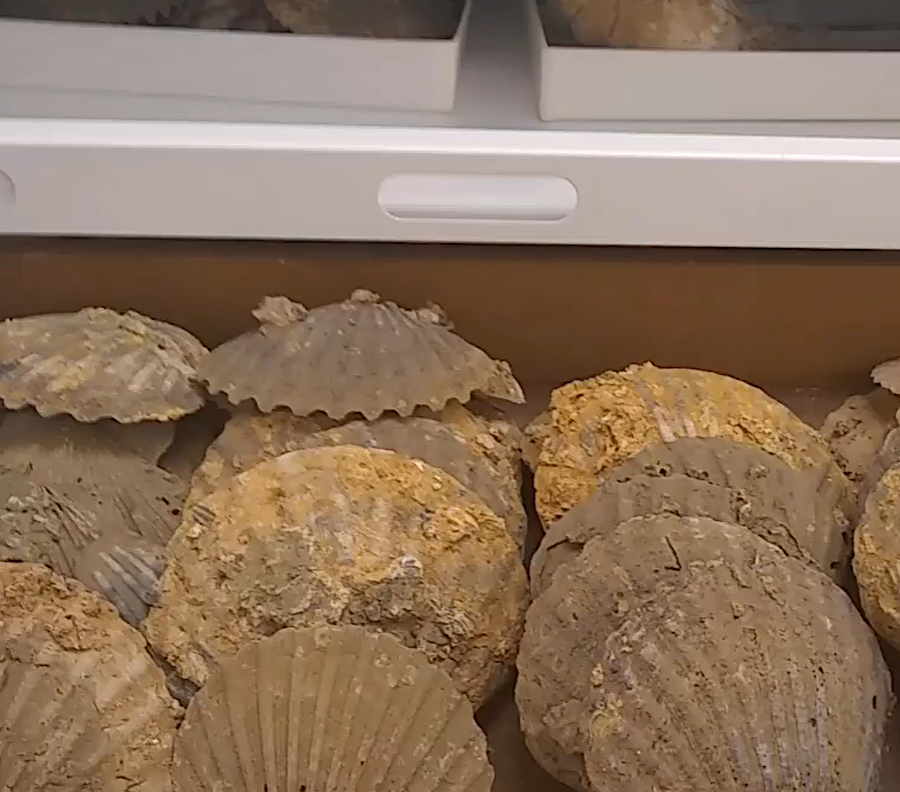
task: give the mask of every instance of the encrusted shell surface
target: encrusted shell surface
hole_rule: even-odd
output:
[[[884,389],[878,388],[864,395],[853,395],[826,417],[820,432],[829,444],[832,454],[846,476],[857,485],[865,479],[888,433],[897,426],[896,414],[900,404],[900,398]]]
[[[875,792],[892,698],[888,671],[875,638],[844,592],[816,569],[787,556],[746,529],[702,518],[681,518],[669,515],[628,521],[607,536],[595,538],[531,607],[519,657],[516,697],[527,742],[536,759],[557,778],[578,790],[729,792],[796,790],[806,792]]]
[[[327,421],[296,417],[284,410],[265,415],[246,413],[235,416],[227,423],[223,432],[209,448],[203,462],[194,475],[188,502],[194,503],[225,485],[229,479],[265,459],[287,452],[324,446],[351,445],[388,450],[417,459],[448,473],[482,499],[507,525],[511,535],[519,547],[523,548],[526,529],[526,517],[521,497],[518,461],[514,453],[494,453],[498,444],[490,434],[491,423],[468,413],[471,423],[480,422],[482,429],[478,439],[465,431],[455,428],[464,422],[454,410],[444,422],[440,417],[381,418],[373,422],[357,421],[335,427]]]
[[[790,556],[815,565],[839,583],[844,579],[850,548],[851,527],[842,511],[823,497],[806,474],[799,472],[758,448],[720,438],[679,440],[650,447],[611,472],[594,493],[550,526],[531,563],[531,587],[534,597],[547,588],[555,572],[575,559],[590,539],[614,531],[619,524],[632,518],[664,514],[708,518],[745,527]]]
[[[662,369],[647,364],[631,366],[623,371],[605,373],[590,380],[573,382],[552,392],[549,413],[537,419],[526,431],[536,452],[535,483],[537,511],[546,526],[587,497],[610,470],[651,445],[686,437],[722,437],[762,448],[795,469],[811,471],[817,478],[826,478],[845,490],[845,501],[852,504],[855,494],[852,486],[837,466],[823,437],[793,414],[787,408],[758,389],[727,376],[690,369]]]
[[[319,628],[302,630],[286,629],[247,647],[223,663],[189,705],[175,744],[172,779],[175,792],[295,792],[299,790],[335,790],[357,792],[490,792],[493,772],[487,758],[485,736],[476,724],[470,703],[456,691],[449,677],[417,651],[406,648],[393,637],[355,627]]]
[[[870,623],[877,633],[896,648],[900,648],[900,464],[896,464],[885,473],[867,499],[865,511],[855,533],[855,549],[853,565],[859,587],[862,607]]]
[[[0,788],[7,792],[166,792],[170,787],[169,766],[177,717],[181,711],[167,693],[163,675],[150,658],[141,635],[120,619],[112,607],[76,582],[57,576],[44,566],[0,562]]]
[[[451,399],[464,403],[477,393],[518,403],[525,401],[521,388],[512,376],[508,364],[493,360],[483,351],[453,333],[439,307],[407,310],[360,289],[348,300],[309,310],[282,297],[267,297],[254,313],[261,326],[215,348],[198,366],[199,376],[212,394],[224,393],[234,405],[252,400],[265,413],[284,406],[299,417],[321,412],[338,421],[357,413],[372,421],[389,410],[408,417],[420,406],[440,411]]]
[[[234,654],[248,642],[283,628],[350,623],[393,634],[446,670],[475,704],[482,702],[506,676],[515,655],[527,603],[527,579],[517,549],[504,524],[482,501],[443,471],[388,451],[341,446],[291,452],[261,463],[230,480],[227,485],[190,508],[167,550],[168,565],[162,579],[160,597],[143,626],[152,646],[187,680],[203,685],[216,662]]]
[[[187,491],[186,484],[115,441],[100,427],[79,424],[66,416],[44,420],[30,412],[9,414],[0,426],[0,560],[40,561],[64,575],[74,575],[80,552],[93,541],[109,534],[120,535],[130,531],[154,543],[165,545],[180,521],[180,510]]]
[[[900,358],[882,363],[875,367],[871,373],[872,378],[874,382],[894,394],[900,394]]]
[[[200,409],[204,403],[203,393],[193,382],[198,362],[207,352],[197,339],[181,328],[131,312],[123,314],[100,308],[87,308],[76,313],[43,315],[7,320],[0,327],[0,398],[11,410],[31,406],[44,417],[66,414],[86,423],[111,418],[123,423],[173,420]]]
[[[74,576],[88,588],[100,594],[114,605],[123,619],[133,626],[138,626],[144,619],[158,596],[159,579],[165,566],[164,546],[144,540],[129,532],[104,536],[90,543],[79,553],[74,570]]]
[[[415,0],[326,0],[265,0],[270,12],[279,22],[292,31],[298,33],[409,39],[434,38],[452,38],[457,29],[463,4],[460,0],[430,0],[426,3]]]

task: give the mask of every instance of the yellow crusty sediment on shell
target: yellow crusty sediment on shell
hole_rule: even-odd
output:
[[[533,451],[526,457],[534,467],[537,510],[546,526],[587,497],[610,470],[653,444],[686,437],[721,437],[757,446],[799,470],[808,470],[818,478],[826,477],[847,490],[846,503],[853,501],[852,486],[837,466],[823,437],[777,401],[751,385],[723,375],[691,369],[662,369],[646,364],[606,373],[589,380],[572,382],[553,392],[548,412],[537,418],[526,431]]]
[[[43,315],[7,320],[0,326],[0,398],[10,410],[30,406],[44,417],[67,414],[82,422],[94,422],[104,418],[111,418],[122,423],[174,420],[198,410],[205,404],[203,394],[194,383],[197,365],[207,351],[197,339],[181,328],[131,312],[123,314],[104,308],[87,308],[76,313]]]
[[[527,582],[517,549],[501,519],[447,473],[388,451],[343,446],[291,452],[261,463],[232,479],[227,486],[189,508],[168,549],[168,566],[162,578],[160,598],[144,625],[150,642],[185,679],[203,685],[216,661],[233,655],[248,642],[283,628],[348,623],[392,633],[444,669],[477,706],[502,682],[514,660],[527,603]]]
[[[263,413],[282,407],[301,417],[321,412],[336,421],[358,413],[370,421],[389,411],[408,417],[422,406],[439,412],[451,399],[465,404],[477,393],[521,404],[525,398],[507,363],[493,360],[487,353],[453,333],[444,313],[437,305],[415,310],[404,309],[365,290],[356,290],[349,300],[309,310],[283,297],[266,297],[254,313],[261,326],[217,346],[201,363],[197,373],[212,394],[224,393],[235,406],[252,400]]]
[[[119,618],[113,607],[75,582],[61,577],[40,565],[0,562],[0,789],[16,792],[165,792],[170,788],[169,765],[179,707],[169,696],[162,671],[151,661],[143,637]]]

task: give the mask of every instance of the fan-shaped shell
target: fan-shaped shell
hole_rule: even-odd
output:
[[[888,361],[875,367],[871,373],[872,378],[874,382],[894,394],[900,394],[900,358]]]
[[[736,792],[799,790],[806,792],[876,792],[886,724],[892,701],[889,674],[876,640],[844,592],[814,568],[789,557],[748,530],[703,518],[682,518],[669,515],[629,520],[607,536],[595,538],[531,607],[520,652],[516,698],[530,751],[550,773],[577,790]]]
[[[389,451],[340,446],[292,452],[261,463],[230,480],[227,486],[191,507],[167,549],[168,566],[162,578],[160,599],[143,626],[152,646],[188,680],[203,685],[213,665],[249,642],[281,628],[351,623],[394,634],[450,673],[458,687],[478,704],[503,680],[515,655],[527,601],[527,582],[517,549],[503,523],[484,503],[445,472]]]
[[[166,544],[180,520],[180,509],[186,494],[186,484],[110,439],[116,436],[92,425],[80,425],[70,418],[42,419],[30,412],[9,414],[0,427],[0,560],[20,560],[44,563],[63,575],[74,576],[79,555],[89,543],[108,534],[120,535],[129,531],[158,544]]]
[[[900,398],[886,390],[879,388],[864,395],[853,395],[826,417],[820,432],[829,444],[831,452],[841,469],[850,480],[858,484],[864,480],[888,433],[897,426],[896,414],[900,404]]]
[[[110,417],[122,423],[173,420],[198,410],[204,403],[203,395],[193,382],[197,364],[206,351],[199,341],[183,329],[131,312],[122,315],[109,309],[88,308],[76,313],[45,315],[6,320],[0,328],[0,398],[11,410],[31,406],[43,417],[67,414],[84,423]]]
[[[0,788],[7,792],[166,792],[169,788],[169,766],[178,709],[166,690],[163,674],[150,659],[140,634],[120,620],[112,607],[76,582],[57,576],[44,566],[0,562]]]
[[[463,3],[456,0],[433,0],[424,6],[419,0],[329,0],[322,2],[306,0],[266,0],[266,4],[274,17],[289,30],[298,33],[409,39],[452,38],[459,23]]]
[[[504,519],[514,540],[521,549],[524,545],[526,518],[521,496],[517,460],[486,452],[483,443],[497,444],[490,435],[488,422],[481,420],[483,434],[487,436],[481,443],[456,430],[453,417],[445,424],[439,417],[382,418],[372,422],[357,421],[340,426],[327,426],[329,422],[296,417],[284,410],[266,415],[247,413],[234,416],[207,452],[204,461],[194,475],[188,502],[193,503],[222,487],[230,478],[264,459],[292,451],[325,446],[350,445],[388,450],[422,461],[449,474],[477,495],[499,516]],[[469,414],[473,422],[479,419]]]
[[[234,405],[251,400],[265,413],[284,406],[299,417],[321,412],[338,421],[358,412],[371,421],[389,410],[409,417],[419,406],[439,411],[452,399],[466,403],[475,392],[521,404],[525,399],[507,364],[499,362],[452,332],[439,309],[406,310],[390,302],[383,302],[370,292],[358,291],[349,300],[309,310],[282,297],[266,298],[254,313],[261,326],[215,348],[200,364],[197,372],[212,394],[224,393]]]
[[[90,589],[100,594],[114,605],[123,619],[133,626],[138,626],[144,619],[158,596],[159,579],[165,566],[163,545],[148,542],[130,532],[103,536],[87,545],[79,554],[75,565],[74,576]]]
[[[393,636],[373,634],[358,627],[288,629],[247,647],[221,665],[190,704],[175,744],[173,772],[174,792],[293,792],[297,790],[339,790],[350,792],[428,792],[446,789],[461,792],[490,792],[493,772],[488,762],[485,737],[476,724],[470,703],[455,690],[449,677],[417,651],[404,647]]]
[[[900,567],[900,463],[888,469],[868,497],[864,514],[855,532],[855,549],[853,565],[859,587],[862,607],[870,623],[877,633],[895,647],[900,648],[900,583],[897,578]]]
[[[586,543],[594,537],[612,532],[618,525],[632,518],[664,514],[708,518],[744,527],[779,548],[783,553],[807,563],[813,563],[839,583],[844,579],[850,548],[850,526],[842,512],[820,495],[807,475],[795,470],[760,449],[720,438],[693,438],[652,446],[612,471],[590,497],[578,504],[549,528],[531,563],[531,587],[534,597],[547,588],[556,572],[576,558]]]
[[[538,513],[546,526],[587,497],[610,470],[651,445],[686,437],[722,437],[760,447],[797,470],[810,470],[818,478],[828,478],[844,489],[846,502],[853,503],[854,489],[836,465],[823,438],[780,403],[750,385],[719,374],[687,369],[659,369],[647,363],[618,372],[608,372],[590,380],[573,382],[552,392],[549,414],[537,419],[526,431],[536,449],[535,486]]]

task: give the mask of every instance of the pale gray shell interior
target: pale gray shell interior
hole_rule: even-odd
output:
[[[0,327],[0,398],[10,410],[32,406],[44,417],[67,414],[83,422],[93,422],[106,418],[128,423],[150,420],[173,420],[200,409],[206,400],[194,381],[196,366],[207,351],[199,341],[183,329],[130,312],[121,314],[105,309],[88,308],[76,313],[45,315],[6,320]]]
[[[883,363],[875,367],[871,373],[873,381],[887,390],[895,394],[900,394],[900,359],[895,359]]]
[[[224,663],[192,700],[176,740],[173,765],[173,792],[295,792],[299,790],[340,790],[344,792],[490,792],[493,777],[483,733],[476,724],[470,703],[455,690],[448,676],[430,664],[420,652],[406,648],[390,636],[372,634],[360,628],[283,630],[246,648]]]
[[[525,399],[507,364],[493,360],[482,350],[457,336],[442,322],[440,313],[407,310],[371,295],[354,295],[351,299],[310,310],[281,298],[267,298],[256,312],[261,326],[215,348],[201,363],[197,372],[211,394],[224,393],[234,405],[251,400],[265,413],[284,406],[299,417],[321,412],[338,421],[357,413],[370,420],[390,411],[409,417],[419,406],[439,411],[452,399],[464,403],[477,393],[517,403]]]

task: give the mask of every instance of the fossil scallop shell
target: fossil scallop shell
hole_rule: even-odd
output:
[[[821,432],[828,443],[832,454],[846,476],[856,484],[864,481],[888,433],[897,426],[896,412],[900,406],[900,398],[881,387],[863,395],[855,395],[848,398],[844,403],[825,418]]]
[[[183,678],[202,686],[214,665],[247,643],[282,628],[348,623],[394,634],[446,670],[473,702],[479,704],[506,678],[514,658],[527,603],[527,581],[518,551],[503,522],[481,500],[445,472],[389,451],[342,446],[291,452],[260,463],[229,481],[225,487],[190,507],[169,546],[159,599],[143,626],[152,646]]]
[[[173,778],[174,792],[292,792],[303,789],[372,792],[431,792],[438,789],[462,792],[490,792],[493,772],[487,758],[485,736],[476,724],[470,703],[455,690],[449,677],[417,651],[405,647],[391,635],[373,634],[358,627],[322,628],[298,630],[286,629],[243,649],[214,672],[202,690],[192,699],[174,745]]]
[[[520,403],[525,399],[507,364],[495,360],[451,331],[439,309],[407,310],[360,289],[349,300],[309,310],[282,297],[267,297],[254,313],[261,326],[215,348],[198,366],[198,375],[212,394],[224,393],[234,405],[253,400],[263,413],[283,406],[299,417],[321,412],[338,421],[358,412],[371,421],[389,410],[409,417],[419,406],[439,411],[452,399],[465,403],[476,393]]]
[[[326,446],[349,445],[388,450],[420,460],[449,474],[477,495],[499,516],[504,519],[514,540],[521,549],[524,545],[526,518],[520,490],[520,477],[509,460],[502,457],[497,465],[478,443],[455,429],[453,421],[445,423],[438,417],[382,418],[372,422],[358,421],[339,426],[325,426],[329,422],[297,417],[282,410],[269,414],[243,414],[232,417],[217,440],[211,445],[193,478],[188,503],[193,503],[222,487],[229,479],[262,460],[291,451]]]
[[[153,664],[139,633],[120,619],[112,607],[74,581],[64,579],[43,566],[24,563],[0,563],[0,788],[8,792],[166,792],[169,788],[169,763],[179,708],[167,693],[162,672]]]
[[[851,526],[837,498],[840,494],[823,479],[818,490],[812,477],[794,469],[761,449],[721,438],[689,438],[651,446],[613,470],[591,495],[550,526],[531,563],[531,589],[534,596],[545,590],[555,572],[575,558],[588,541],[598,535],[609,532],[628,519],[664,513],[712,519],[743,526],[780,548],[785,554],[815,564],[839,583],[845,577],[849,555]]]
[[[159,579],[165,566],[163,545],[148,542],[131,532],[104,536],[87,545],[79,554],[75,565],[74,576],[88,588],[102,595],[114,605],[123,619],[133,626],[138,626],[144,619],[158,596]]]
[[[797,470],[809,470],[818,478],[826,478],[845,491],[844,501],[852,504],[855,494],[852,486],[837,466],[823,437],[778,402],[754,387],[723,375],[688,369],[659,369],[644,363],[619,372],[608,372],[590,380],[573,382],[552,392],[549,414],[538,418],[526,431],[536,451],[535,488],[538,514],[546,526],[586,498],[609,471],[650,445],[686,437],[722,437],[762,448]]]
[[[894,394],[900,394],[900,358],[888,361],[877,366],[872,370],[871,375],[874,382]]]
[[[109,533],[118,535],[130,531],[154,543],[165,545],[177,526],[187,484],[109,439],[109,435],[93,425],[80,425],[66,416],[44,420],[30,412],[9,414],[0,427],[0,559],[42,562],[62,574],[73,576],[80,552],[91,542]]]
[[[183,329],[130,312],[122,314],[107,309],[88,308],[76,313],[45,315],[6,320],[0,328],[0,399],[12,410],[32,405],[44,418],[67,413],[83,423],[108,418],[124,423],[173,420],[200,409],[204,403],[203,395],[193,382],[198,362],[207,352],[199,341]]]
[[[805,792],[876,792],[887,719],[892,703],[889,673],[875,638],[845,593],[815,568],[791,558],[748,530],[707,519],[666,516],[628,520],[609,535],[595,538],[531,607],[519,656],[516,698],[526,739],[535,758],[555,777],[577,790],[732,792],[801,789]]]

